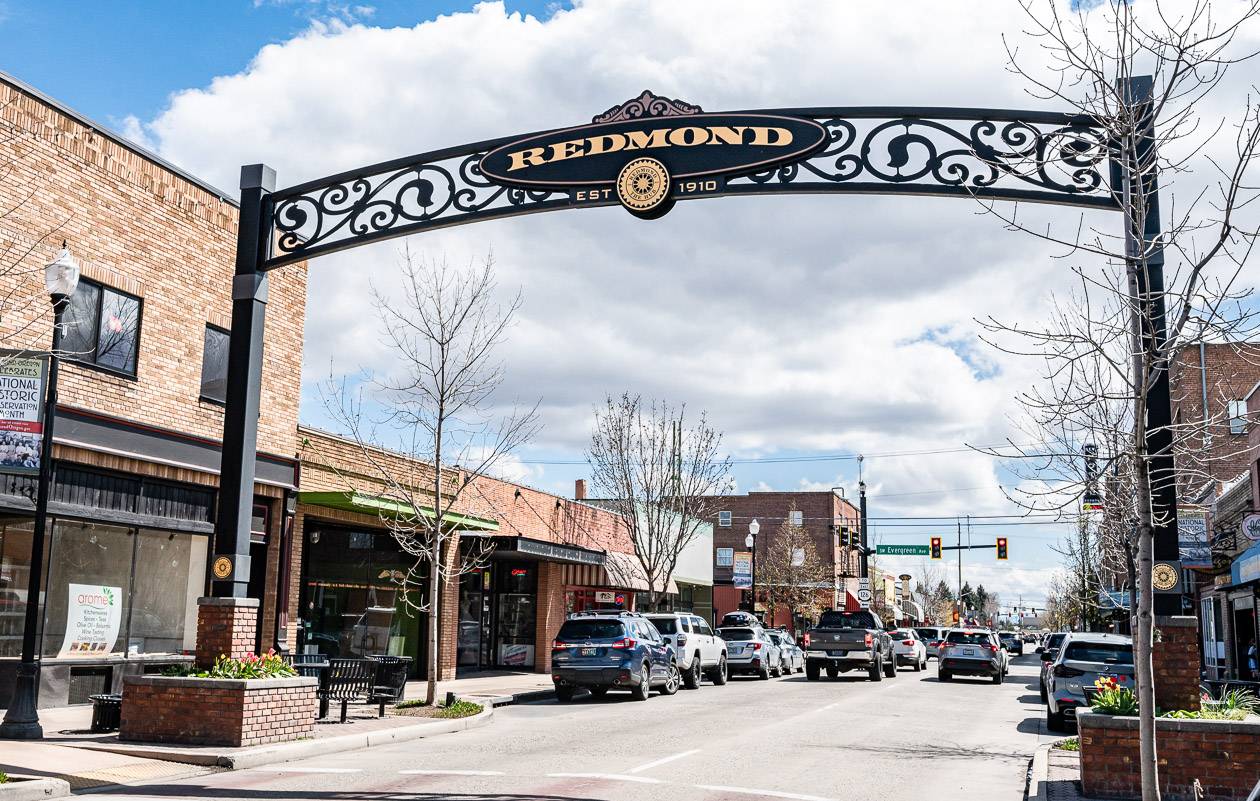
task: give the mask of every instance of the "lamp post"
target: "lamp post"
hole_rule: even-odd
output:
[[[45,266],[45,284],[53,305],[54,319],[52,347],[49,357],[48,382],[44,404],[42,436],[27,594],[24,617],[21,659],[18,666],[13,696],[0,728],[0,739],[41,739],[43,734],[36,707],[39,667],[35,651],[40,600],[49,490],[52,476],[52,451],[59,365],[58,352],[61,346],[63,314],[78,284],[80,273],[79,266],[64,243],[54,260]]]
[[[756,585],[755,581],[756,573],[756,537],[760,528],[759,522],[754,518],[749,525],[749,533],[745,540],[745,545],[751,550],[751,563],[750,590],[751,596],[750,611],[755,617],[756,611]]]

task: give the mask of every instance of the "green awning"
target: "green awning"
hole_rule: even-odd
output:
[[[422,516],[432,519],[436,513],[432,508],[422,507],[418,510],[407,504],[391,499],[358,492],[337,492],[298,492],[298,501],[303,504],[366,514],[393,516]],[[442,521],[464,530],[497,531],[499,527],[498,521],[472,516],[447,512]]]

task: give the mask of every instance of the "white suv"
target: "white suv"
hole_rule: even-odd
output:
[[[695,689],[699,687],[702,675],[706,675],[716,686],[725,684],[728,677],[727,650],[725,641],[717,635],[702,617],[687,613],[658,613],[645,615],[658,629],[674,652],[686,688]]]

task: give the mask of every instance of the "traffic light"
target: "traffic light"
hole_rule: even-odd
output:
[[[1008,541],[1006,537],[998,537],[996,541],[997,560],[1008,560]]]
[[[932,537],[930,541],[930,558],[934,560],[940,560],[942,557],[942,537]]]
[[[960,621],[960,616],[959,609],[955,608],[952,613],[952,622],[956,624]]]

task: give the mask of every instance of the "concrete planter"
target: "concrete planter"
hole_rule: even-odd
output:
[[[1203,790],[1204,798],[1216,801],[1245,801],[1260,776],[1260,721],[1177,720],[1160,718],[1155,723],[1161,794],[1166,801],[1194,801],[1196,779]],[[1137,717],[1121,717],[1081,711],[1076,717],[1079,729],[1082,790],[1087,797],[1130,799],[1140,798],[1139,747],[1139,723]]]
[[[0,801],[38,801],[45,799],[65,797],[70,795],[69,783],[61,779],[14,776],[10,775],[10,781],[0,784]]]
[[[183,677],[132,676],[124,679],[120,740],[176,744],[238,747],[289,741],[313,735],[317,708],[316,699],[317,680],[313,678],[243,679],[214,679]]]

